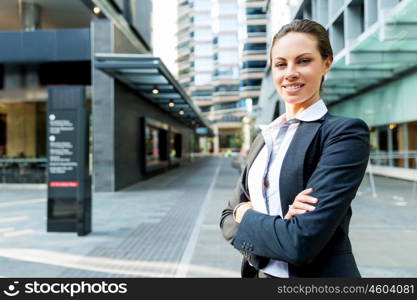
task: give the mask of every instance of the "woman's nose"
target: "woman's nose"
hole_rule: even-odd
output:
[[[285,77],[286,78],[290,79],[291,78],[298,77],[299,74],[294,65],[295,64],[289,64],[286,70]]]
[[[295,72],[287,72],[285,75],[285,79],[289,80],[294,79],[299,77],[299,76],[298,72],[294,71]]]

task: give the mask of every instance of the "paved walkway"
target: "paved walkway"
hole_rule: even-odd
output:
[[[93,233],[80,238],[74,233],[46,233],[46,185],[0,185],[0,276],[9,277],[240,277],[240,254],[224,241],[219,228],[220,213],[231,195],[239,173],[232,168],[230,158],[207,157],[157,176],[115,193],[94,193],[93,198]],[[411,183],[383,178],[375,178],[378,198],[372,198],[368,177],[361,186],[358,196],[354,201],[350,236],[361,273],[365,277],[417,277],[417,259],[414,255],[417,244],[417,199],[410,199],[413,187]]]
[[[231,194],[238,175],[237,171],[232,168],[228,158],[203,158],[192,164],[176,169],[142,182],[116,193],[95,193],[93,197],[93,233],[80,238],[74,233],[46,233],[46,186],[21,186],[0,185],[0,276],[11,277],[192,277],[240,277],[240,254],[224,241],[219,228],[220,213]]]

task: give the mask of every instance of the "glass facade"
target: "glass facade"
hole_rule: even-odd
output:
[[[217,60],[219,64],[237,64],[239,61],[239,57],[236,51],[222,51],[217,54]]]
[[[219,136],[220,149],[221,148],[230,148],[238,150],[242,145],[242,137],[240,133],[233,133],[229,134],[223,134]]]
[[[193,49],[193,51],[196,57],[197,56],[212,55],[213,51],[213,49],[212,45],[202,44],[196,44]]]
[[[201,74],[196,74],[194,77],[194,84],[197,85],[206,85],[211,84],[212,78],[211,74],[205,74],[199,73]]]
[[[238,40],[236,35],[228,35],[222,34],[224,35],[220,35],[217,39],[217,43],[218,47],[237,47],[238,45]]]
[[[212,71],[213,67],[213,63],[212,59],[204,59],[200,58],[196,60],[195,59],[194,67],[195,71]]]
[[[260,45],[266,46],[262,37],[266,38],[265,14],[261,12],[265,2],[260,0],[255,6],[253,1],[241,0],[237,1],[217,0],[209,0],[205,1],[193,1],[190,17],[192,19],[194,32],[191,36],[192,53],[188,59],[192,61],[191,68],[192,76],[189,92],[213,125],[213,130],[216,136],[213,140],[215,154],[242,143],[233,142],[242,134],[244,124],[239,122],[249,112],[245,110],[247,98],[256,99],[256,106],[260,87],[260,80],[257,80],[258,72],[262,72],[266,64],[261,57],[264,53],[258,51]],[[252,60],[242,56],[242,49],[245,44],[249,47],[255,47],[257,51],[247,51],[245,55],[258,55]],[[182,74],[180,70],[180,81],[187,85],[187,73]],[[241,81],[246,90],[243,94],[239,87]],[[255,41],[247,41],[247,37],[255,37]],[[209,30],[212,34],[212,39],[208,43]],[[248,86],[253,83],[259,86]],[[206,57],[198,57],[210,55],[210,59]],[[187,69],[184,64],[180,68]],[[241,78],[243,72],[245,77]],[[250,19],[250,24],[246,21]]]

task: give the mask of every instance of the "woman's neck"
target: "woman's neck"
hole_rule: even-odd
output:
[[[301,103],[297,103],[293,104],[285,102],[286,110],[286,119],[289,120],[294,118],[300,113],[305,110],[312,105],[320,100],[320,97],[315,97]]]

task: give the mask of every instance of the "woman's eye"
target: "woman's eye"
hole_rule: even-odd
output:
[[[310,62],[310,59],[304,59],[300,60],[300,62],[304,64]]]
[[[282,67],[286,64],[279,63],[274,65],[279,68],[280,67]]]

